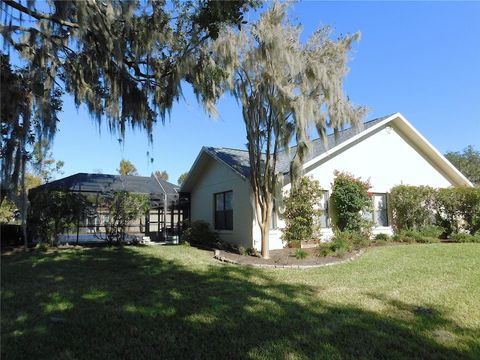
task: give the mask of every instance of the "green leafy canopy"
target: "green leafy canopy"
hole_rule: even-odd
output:
[[[44,138],[49,142],[56,132],[58,120],[57,114],[61,109],[61,94],[68,93],[73,97],[77,106],[86,105],[91,116],[99,122],[106,120],[112,132],[119,132],[122,139],[128,126],[145,130],[151,142],[153,126],[158,119],[164,120],[174,104],[182,95],[182,82],[190,83],[196,96],[207,108],[213,110],[215,102],[221,94],[208,84],[212,77],[226,75],[211,64],[211,56],[203,45],[219,36],[220,28],[227,26],[239,27],[245,22],[243,14],[259,4],[254,0],[243,0],[219,2],[205,0],[185,1],[114,1],[54,0],[47,2],[30,0],[26,2],[7,0],[1,3],[0,31],[4,48],[11,52],[19,68],[12,67],[10,57],[1,55],[2,184],[11,184],[5,191],[12,194],[24,170],[21,163],[29,160],[28,147]]]

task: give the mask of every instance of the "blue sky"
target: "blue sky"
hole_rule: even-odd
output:
[[[350,71],[345,80],[345,91],[354,103],[365,105],[371,110],[365,120],[400,111],[439,151],[460,150],[470,144],[480,149],[480,2],[459,3],[429,2],[309,2],[295,3],[290,11],[291,17],[303,25],[305,38],[321,25],[334,26],[334,36],[358,31],[362,32],[362,39],[354,48],[349,65]],[[167,169],[171,182],[176,182],[179,175],[189,169],[203,145],[244,148],[246,140],[241,111],[234,99],[224,96],[218,105],[218,119],[208,118],[187,86],[184,90],[185,99],[176,105],[165,125],[158,124],[154,130],[154,142],[150,146],[145,134],[140,131],[128,131],[123,145],[119,145],[118,136],[109,134],[106,126],[99,127],[88,115],[84,107],[77,110],[70,98],[65,97],[64,109],[52,150],[56,159],[65,161],[64,176],[80,172],[91,172],[100,170],[104,173],[115,173],[121,158],[132,160],[141,175],[149,176],[152,171]]]

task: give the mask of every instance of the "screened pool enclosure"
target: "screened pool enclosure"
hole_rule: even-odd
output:
[[[31,190],[29,194],[30,199],[40,192],[47,191],[59,191],[74,194],[79,194],[88,204],[79,214],[74,228],[59,237],[60,242],[78,243],[95,242],[101,242],[105,240],[105,224],[108,220],[109,215],[102,206],[102,197],[112,193],[125,191],[131,193],[148,195],[149,201],[149,210],[136,220],[127,225],[127,239],[136,239],[141,240],[148,237],[153,242],[176,242],[179,238],[185,225],[189,219],[189,195],[179,193],[179,187],[153,175],[150,177],[79,173],[40,186]]]

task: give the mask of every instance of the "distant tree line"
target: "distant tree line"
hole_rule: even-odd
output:
[[[476,186],[480,186],[480,151],[475,149],[472,145],[466,147],[463,151],[452,152],[452,151],[446,153],[445,157]]]

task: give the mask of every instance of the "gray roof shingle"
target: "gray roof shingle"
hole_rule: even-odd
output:
[[[389,115],[368,121],[363,124],[363,128],[358,129],[352,127],[338,132],[337,137],[333,134],[327,135],[327,141],[323,142],[320,138],[315,139],[310,142],[309,151],[306,156],[304,161],[307,162],[340,144],[391,116]],[[206,150],[214,156],[222,161],[243,176],[248,178],[250,174],[249,155],[247,150],[224,148],[206,147]],[[277,172],[287,174],[290,169],[290,163],[296,152],[296,146],[292,146],[288,154],[285,152],[280,152],[277,159]]]

